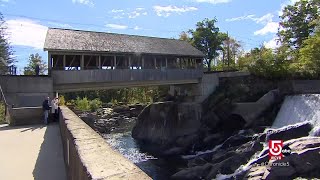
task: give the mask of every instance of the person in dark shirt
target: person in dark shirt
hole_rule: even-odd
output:
[[[48,96],[47,99],[44,100],[42,106],[44,113],[44,123],[47,124],[48,124],[48,120],[49,112],[50,108],[49,103],[50,98]]]

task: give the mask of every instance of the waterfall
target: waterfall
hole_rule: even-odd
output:
[[[313,135],[317,134],[318,131],[319,133],[320,125],[320,94],[302,94],[304,95],[299,95],[287,96],[284,101],[278,114],[272,126],[272,128],[279,128],[284,127],[290,125],[301,123],[309,121],[314,127],[314,128],[310,134]]]

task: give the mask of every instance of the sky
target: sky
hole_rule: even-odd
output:
[[[295,3],[298,0],[160,0],[92,0],[0,0],[0,11],[3,15],[6,22],[7,32],[7,37],[14,50],[14,57],[17,61],[18,72],[22,72],[27,63],[29,55],[33,53],[39,53],[47,63],[47,52],[43,51],[43,47],[46,34],[48,27],[108,32],[126,34],[150,36],[168,38],[179,38],[179,34],[183,31],[194,29],[196,23],[207,18],[211,19],[216,18],[218,26],[221,32],[228,32],[230,36],[240,41],[245,51],[264,45],[274,49],[277,45],[275,38],[279,25],[279,16],[286,5]]]

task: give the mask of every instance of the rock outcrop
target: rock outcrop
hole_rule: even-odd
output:
[[[169,154],[175,154],[182,151],[195,141],[197,141],[197,137],[195,135],[199,129],[201,125],[200,118],[201,120],[201,108],[200,104],[188,103],[164,102],[158,102],[150,105],[145,108],[138,117],[136,124],[132,131],[132,137],[141,142],[145,142],[157,148],[153,149],[162,151],[161,147],[165,147],[172,143],[171,149],[167,149],[168,151],[162,153]]]
[[[319,170],[320,165],[319,160],[320,156],[319,152],[320,148],[320,138],[316,137],[305,137],[313,127],[308,123],[306,123],[279,129],[273,129],[274,134],[267,130],[264,132],[256,134],[253,130],[241,130],[236,134],[228,138],[222,143],[215,147],[213,151],[196,156],[188,159],[188,168],[181,170],[172,176],[173,179],[215,179],[220,174],[231,175],[240,179],[246,178],[259,179],[263,178],[268,179],[277,179],[286,177],[315,177],[316,175],[311,171]],[[263,144],[267,144],[269,139],[275,139],[283,137],[287,140],[283,145],[292,149],[292,154],[287,156],[280,161],[273,162],[279,166],[270,167],[265,164],[273,164],[269,160],[268,149],[263,149]],[[254,155],[261,151],[260,156],[254,161],[250,161],[251,163],[247,165],[252,168],[239,171],[239,168],[243,165],[245,165],[252,159]],[[286,170],[284,166],[288,161],[290,165]],[[218,135],[211,135],[214,137],[212,138],[219,137]]]
[[[291,148],[291,155],[287,156],[280,160],[274,161],[270,161],[266,158],[263,165],[256,163],[252,164],[253,167],[250,169],[246,175],[246,178],[253,179],[271,179],[269,180],[278,179],[293,179],[299,177],[308,178],[306,179],[313,178],[320,178],[320,137],[304,137],[302,138],[295,139],[288,141],[284,143]]]

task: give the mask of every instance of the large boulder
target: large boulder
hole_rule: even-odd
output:
[[[313,126],[309,122],[307,123],[299,124],[295,125],[287,126],[283,128],[275,129],[269,129],[265,132],[267,132],[267,140],[281,140],[285,141],[302,137],[308,136],[310,131],[312,130]]]
[[[149,144],[156,144],[161,146],[170,144],[175,142],[178,137],[188,137],[188,139],[184,141],[181,139],[176,142],[181,146],[187,146],[183,143],[189,143],[194,141],[197,137],[189,137],[188,135],[194,134],[199,130],[201,123],[200,124],[201,112],[201,107],[199,104],[189,103],[183,103],[181,104],[173,102],[160,102],[149,105],[145,108],[138,117],[135,125],[132,131],[132,137],[139,141],[146,142]]]

